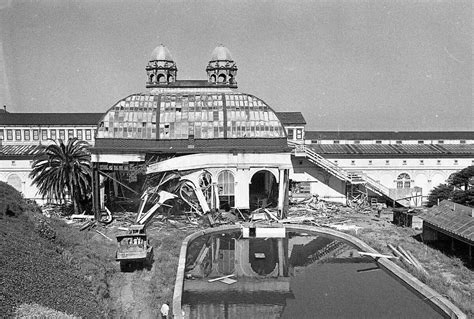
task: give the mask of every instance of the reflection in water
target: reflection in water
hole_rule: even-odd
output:
[[[437,312],[384,271],[369,256],[360,257],[354,247],[347,243],[326,235],[288,232],[285,238],[242,238],[241,231],[203,236],[189,244],[186,266],[186,279],[184,284],[183,309],[187,318],[345,318],[401,317],[434,318],[441,317]],[[218,281],[209,283],[208,279],[221,277],[233,274],[237,282],[229,284]]]

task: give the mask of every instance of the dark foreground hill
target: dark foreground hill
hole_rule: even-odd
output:
[[[76,316],[86,318],[102,318],[107,316],[107,306],[108,289],[106,281],[107,267],[107,261],[103,254],[94,253],[94,241],[86,237],[91,235],[81,233],[77,230],[65,225],[62,221],[47,218],[40,214],[37,207],[24,201],[20,194],[7,184],[0,182],[0,202],[8,205],[0,205],[0,273],[0,312],[2,317],[13,317],[16,309],[21,305],[35,304]],[[30,315],[42,316],[38,312]]]

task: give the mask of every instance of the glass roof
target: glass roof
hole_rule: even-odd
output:
[[[261,100],[251,95],[231,91],[219,92],[163,92],[159,94],[144,93],[129,96],[119,101],[105,114],[98,127],[97,138],[153,139],[167,140],[182,139],[245,138],[281,138],[286,136],[282,125],[272,109]]]

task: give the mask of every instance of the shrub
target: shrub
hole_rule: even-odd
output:
[[[427,206],[431,207],[438,204],[438,200],[440,203],[441,201],[446,199],[450,199],[454,188],[452,185],[443,184],[439,184],[441,185],[436,186],[429,194]]]
[[[17,216],[23,212],[23,208],[22,205],[24,201],[23,197],[20,192],[19,192],[9,184],[0,181],[0,215],[5,216],[3,215]]]

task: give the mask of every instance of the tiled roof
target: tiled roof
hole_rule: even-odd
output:
[[[443,153],[440,149],[436,148],[432,145],[424,144],[393,144],[395,145],[391,145],[401,153],[406,154],[439,154]]]
[[[474,145],[470,144],[447,144],[439,145],[438,143],[437,147],[447,153],[462,154],[474,154]]]
[[[399,152],[390,145],[384,144],[352,144],[350,145],[357,153],[362,154],[398,154]]]
[[[474,156],[474,145],[470,144],[459,144],[455,145],[445,144],[441,145],[415,144],[333,144],[312,144],[310,147],[316,152],[322,155],[332,155],[336,154],[341,155],[373,155],[377,156],[402,157],[418,156],[439,157],[454,155],[466,157],[467,156]]]
[[[391,131],[393,132],[387,131],[305,131],[305,139],[316,140],[463,140],[474,139],[474,132],[470,131],[410,131],[401,132]]]
[[[293,124],[294,125],[303,125],[307,124],[301,112],[275,112],[277,116],[284,126],[285,125],[289,125]]]
[[[10,113],[6,113],[0,113],[0,125],[23,125],[27,126],[36,125],[63,125],[67,126],[80,125],[97,125],[104,113]]]
[[[97,139],[94,146],[91,151],[95,154],[106,153],[145,153],[143,152],[152,153],[200,153],[223,152],[232,152],[236,151],[243,152],[266,153],[285,152],[289,152],[286,138],[233,138],[231,139],[197,139],[193,141],[187,140],[156,140],[134,139]]]
[[[310,147],[317,153],[322,154],[352,154],[356,153],[347,145],[341,144],[315,144]]]
[[[29,156],[33,156],[38,153],[39,149],[40,149],[40,145],[3,145],[1,146],[0,147],[0,157]]]
[[[445,233],[456,236],[472,245],[474,244],[474,217],[472,217],[472,208],[465,206],[446,200],[443,200],[440,204],[419,215],[419,216],[423,221],[432,225]]]

